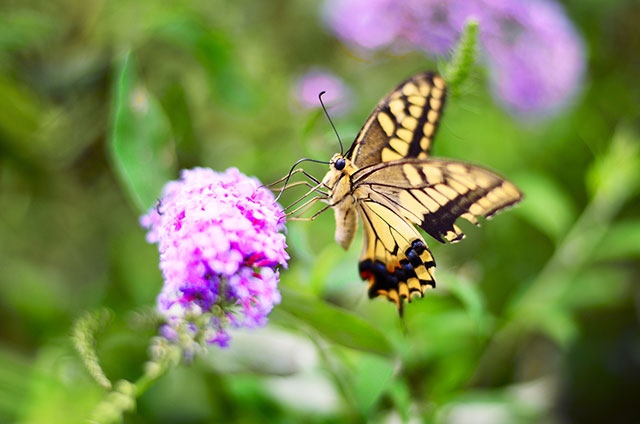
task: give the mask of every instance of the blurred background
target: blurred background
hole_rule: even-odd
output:
[[[217,349],[173,370],[147,390],[124,420],[131,423],[280,422],[367,422],[502,423],[639,422],[640,368],[640,137],[640,4],[635,1],[511,1],[351,0],[316,2],[297,0],[248,1],[3,1],[0,10],[0,422],[84,422],[105,393],[83,368],[69,338],[74,320],[84,312],[107,306],[112,312],[110,324],[97,337],[98,357],[110,380],[139,378],[154,329],[141,318],[153,306],[162,284],[156,245],[148,245],[137,218],[153,204],[163,183],[178,176],[179,169],[202,165],[220,171],[232,166],[267,183],[281,177],[301,156],[325,160],[338,150],[337,142],[315,99],[322,89],[341,138],[351,141],[374,106],[395,85],[418,71],[444,69],[467,17],[480,21],[477,64],[465,84],[448,100],[433,155],[475,162],[495,169],[521,187],[526,200],[481,227],[465,226],[466,240],[453,246],[427,240],[437,260],[437,289],[405,308],[407,335],[403,333],[395,307],[382,299],[368,300],[357,272],[361,236],[346,253],[333,240],[333,213],[326,213],[315,221],[288,223],[289,269],[281,271],[282,301],[265,329],[235,332],[229,349]],[[320,179],[327,170],[324,165],[310,164],[305,168]],[[124,173],[128,160],[135,161],[137,175]],[[135,196],[135,184],[147,187],[148,197]],[[281,201],[286,205],[300,195],[293,189]]]

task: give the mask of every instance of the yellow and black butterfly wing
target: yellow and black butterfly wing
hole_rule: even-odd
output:
[[[358,202],[357,207],[363,221],[364,235],[364,245],[360,260],[359,267],[361,277],[368,282],[368,293],[369,297],[385,296],[388,300],[394,302],[401,311],[405,299],[409,301],[416,296],[422,297],[427,289],[435,287],[433,273],[435,262],[423,238],[412,224],[402,217],[395,208],[376,201],[366,199]]]
[[[426,232],[440,242],[444,242],[443,238],[451,242],[459,241],[465,236],[455,222],[459,217],[478,225],[477,217],[489,218],[500,210],[521,200],[522,194],[515,185],[492,172],[478,166],[460,162],[432,159],[424,160],[408,159],[402,161],[386,164],[381,164],[358,170],[353,176],[353,191],[357,199],[364,199],[377,202],[397,211],[402,218],[420,227]]]
[[[444,160],[433,160],[406,159],[398,162],[377,164],[357,171],[353,176],[353,193],[364,225],[364,244],[359,266],[361,277],[369,282],[368,293],[370,297],[384,296],[397,305],[401,312],[404,299],[409,301],[416,296],[423,296],[427,289],[435,287],[434,271],[436,263],[423,238],[414,225],[418,226],[440,242],[444,242],[443,237],[451,242],[459,241],[464,235],[454,221],[461,217],[477,225],[479,216],[488,218],[505,207],[517,203],[522,197],[521,192],[511,183],[490,171],[474,165]]]
[[[436,132],[446,96],[446,89],[444,80],[439,76],[431,72],[425,72],[416,75],[401,83],[378,104],[365,123],[346,155],[356,167],[361,168],[383,162],[387,162],[405,158],[424,158],[428,157],[433,138]]]

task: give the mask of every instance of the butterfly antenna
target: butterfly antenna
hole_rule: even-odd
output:
[[[323,91],[318,94],[319,101],[322,107],[324,112],[330,123],[336,135],[340,145],[341,151],[341,155],[343,155],[344,154],[342,142],[337,130],[330,117],[322,99],[322,97],[326,92],[327,91]]]
[[[305,161],[309,161],[311,162],[325,164],[329,164],[330,162],[316,160],[308,158],[305,158],[298,160],[292,167],[286,178],[283,186],[279,193],[274,201],[275,204],[279,199],[284,191],[293,172],[296,167],[297,166],[301,163]]]

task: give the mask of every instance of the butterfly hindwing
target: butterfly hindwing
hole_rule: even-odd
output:
[[[460,162],[430,159],[426,160],[407,159],[399,162],[374,166],[360,170],[353,175],[354,194],[359,198],[376,201],[392,208],[404,219],[419,226],[426,232],[440,242],[444,242],[443,238],[450,242],[460,241],[465,236],[455,222],[460,217],[478,225],[479,216],[488,218],[505,207],[515,204],[522,198],[521,192],[511,183],[490,171],[477,166]]]
[[[400,84],[380,102],[362,127],[347,155],[358,168],[383,162],[387,162],[405,158],[427,158],[439,122],[446,95],[446,87],[443,79],[431,72],[425,72],[416,75]]]
[[[364,244],[359,266],[360,276],[369,282],[368,293],[369,297],[385,296],[400,308],[405,299],[409,301],[416,296],[422,297],[427,289],[435,287],[435,281],[433,275],[435,264],[433,257],[422,237],[413,225],[400,216],[394,209],[375,201],[361,201],[358,206],[364,225]]]

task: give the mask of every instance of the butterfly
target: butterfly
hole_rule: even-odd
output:
[[[434,272],[436,263],[418,227],[440,242],[458,242],[465,235],[455,223],[459,217],[479,226],[478,217],[489,218],[499,211],[521,200],[522,194],[516,186],[493,172],[476,165],[452,160],[431,158],[430,149],[439,123],[446,97],[446,86],[443,78],[432,72],[423,72],[404,81],[382,99],[368,118],[347,153],[336,153],[329,162],[330,169],[320,183],[310,190],[322,193],[305,204],[305,208],[319,200],[328,204],[309,220],[330,207],[334,210],[336,224],[335,239],[346,251],[352,243],[359,221],[363,222],[364,234],[363,246],[359,264],[360,277],[368,283],[368,294],[370,298],[382,296],[393,302],[402,314],[404,302],[423,296],[428,289],[435,288]]]

